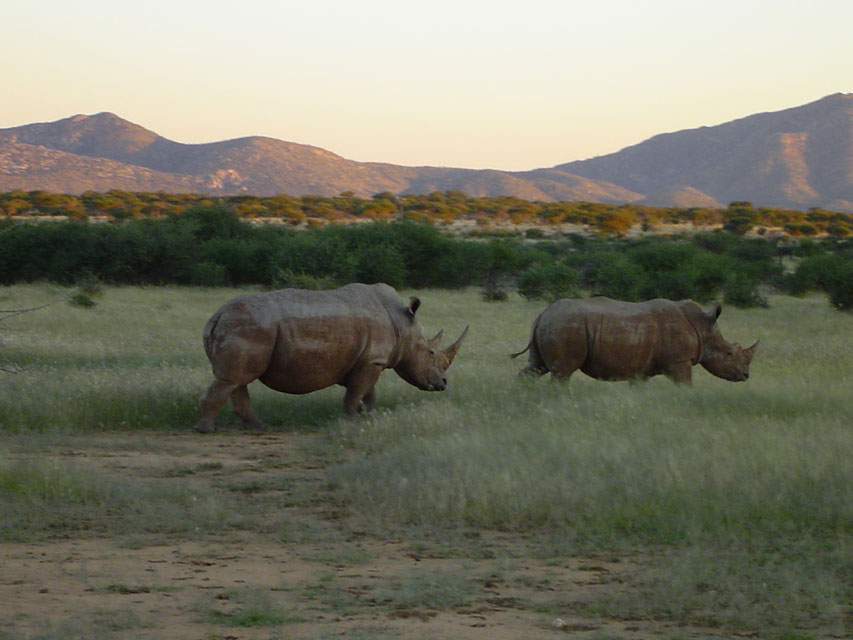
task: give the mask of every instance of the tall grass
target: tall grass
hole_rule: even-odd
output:
[[[339,431],[361,454],[331,473],[354,512],[379,529],[411,525],[423,530],[474,526],[565,538],[556,550],[624,547],[667,551],[635,574],[626,590],[561,602],[561,607],[618,616],[674,619],[695,624],[730,625],[785,637],[806,637],[799,630],[819,627],[841,635],[848,626],[853,594],[851,540],[853,528],[853,386],[853,316],[832,311],[821,299],[772,298],[770,309],[749,311],[726,308],[720,320],[725,337],[746,344],[762,339],[748,382],[736,384],[717,379],[696,366],[693,386],[685,389],[659,377],[639,386],[593,381],[578,372],[568,384],[516,378],[515,373],[523,364],[505,356],[522,347],[539,306],[515,301],[502,305],[466,304],[474,328],[451,373],[451,388],[440,397],[406,403],[359,423],[341,421]]]
[[[773,622],[794,627],[819,620],[825,628],[842,628],[853,591],[850,545],[853,528],[853,315],[834,311],[822,297],[771,297],[769,309],[747,311],[726,307],[719,322],[726,338],[744,344],[762,340],[747,383],[728,383],[695,367],[693,387],[677,387],[661,376],[639,386],[594,381],[577,372],[568,384],[517,378],[522,361],[507,358],[527,343],[531,322],[544,305],[512,296],[506,303],[486,303],[473,291],[418,291],[423,303],[418,315],[428,337],[442,327],[450,341],[469,323],[472,328],[450,372],[447,392],[424,394],[387,371],[379,381],[377,410],[371,418],[343,419],[340,387],[300,397],[274,393],[255,383],[250,389],[259,414],[273,429],[323,431],[352,451],[349,461],[329,470],[330,479],[352,514],[380,532],[413,525],[424,531],[471,526],[565,538],[570,544],[553,548],[630,547],[670,549],[660,562],[635,579],[637,598],[575,603],[578,607],[762,628]],[[0,362],[23,368],[20,374],[0,374],[0,431],[20,435],[144,429],[190,430],[197,418],[197,400],[211,378],[198,336],[207,317],[237,289],[107,288],[95,307],[86,310],[62,303],[7,320],[0,328]],[[44,527],[72,526],[61,519],[62,503],[106,515],[149,500],[160,512],[149,519],[166,521],[193,501],[189,493],[168,494],[144,484],[128,490],[71,469],[34,468],[34,474],[3,460],[0,479],[7,525],[0,535],[13,538],[16,519],[40,512]],[[0,288],[0,308],[30,307],[67,296],[68,291],[42,284]],[[194,520],[202,526],[222,526],[223,503],[210,494]],[[226,426],[236,423],[226,408],[219,419]]]
[[[452,522],[509,529],[527,529],[558,525],[588,537],[610,539],[628,534],[647,541],[666,542],[698,535],[715,537],[765,535],[770,531],[835,536],[853,523],[853,465],[846,464],[853,451],[853,406],[848,395],[853,374],[853,318],[827,309],[815,301],[778,298],[770,310],[746,312],[726,309],[721,319],[724,335],[739,341],[762,339],[749,382],[736,384],[718,380],[696,367],[692,388],[677,387],[661,377],[639,386],[593,381],[579,373],[566,385],[543,379],[528,382],[513,376],[522,363],[508,360],[505,353],[525,343],[527,328],[512,325],[522,309],[531,321],[535,314],[532,305],[489,306],[495,316],[477,323],[470,341],[452,370],[451,389],[442,397],[379,413],[366,424],[343,423],[341,429],[354,445],[368,454],[336,470],[339,483],[362,514],[389,522],[433,523]]]
[[[58,535],[99,533],[112,536],[134,534],[178,534],[219,531],[233,524],[237,519],[230,497],[217,494],[207,487],[191,486],[187,483],[176,484],[166,479],[128,480],[114,477],[86,466],[52,461],[15,460],[0,458],[0,541],[31,541]]]
[[[208,317],[227,299],[245,291],[234,289],[148,288],[107,288],[94,308],[84,309],[66,303],[70,290],[49,285],[22,285],[0,289],[0,308],[27,308],[55,301],[55,305],[15,317],[0,326],[0,364],[23,371],[0,376],[0,429],[7,431],[81,432],[117,429],[186,429],[198,420],[198,400],[213,378],[201,345],[201,330]],[[276,424],[281,413],[298,421],[283,397],[256,384],[252,393],[269,399],[268,403],[261,402],[261,418]],[[338,410],[312,396],[302,407],[308,423],[314,425]],[[233,422],[227,410],[223,412],[223,423]]]

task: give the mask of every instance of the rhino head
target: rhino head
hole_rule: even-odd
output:
[[[447,385],[446,372],[455,357],[468,330],[467,326],[457,340],[451,345],[443,350],[438,348],[443,331],[442,329],[430,340],[424,338],[418,325],[415,320],[415,314],[420,305],[420,299],[412,297],[406,313],[409,323],[410,334],[405,342],[405,347],[401,358],[394,368],[395,372],[408,383],[422,390],[433,391],[443,391]]]
[[[759,342],[758,340],[751,347],[743,348],[740,344],[727,342],[721,334],[717,325],[717,319],[721,312],[721,307],[718,303],[705,317],[708,328],[699,362],[707,371],[716,376],[731,381],[743,381],[749,378],[749,366],[756,352]]]

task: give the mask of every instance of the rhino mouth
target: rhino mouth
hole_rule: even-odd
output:
[[[446,380],[435,383],[427,383],[423,388],[424,390],[429,391],[444,391],[447,386]]]

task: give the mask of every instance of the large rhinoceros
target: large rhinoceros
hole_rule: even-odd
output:
[[[431,340],[424,339],[415,315],[421,301],[414,296],[406,306],[392,287],[385,284],[368,285],[355,283],[330,291],[287,289],[265,293],[242,295],[227,302],[214,313],[203,329],[203,344],[216,378],[201,399],[201,418],[195,429],[201,432],[213,431],[215,414],[230,397],[235,412],[250,427],[262,426],[250,404],[247,385],[257,379],[274,390],[294,394],[303,394],[338,384],[345,386],[344,409],[349,416],[372,408],[375,402],[375,384],[382,371],[391,367],[407,382],[423,390],[443,391],[447,384],[445,373],[455,356],[467,331],[467,326],[457,341],[443,351],[438,349],[441,331]]]
[[[732,381],[747,380],[749,366],[759,342],[746,349],[725,341],[716,323],[722,309],[719,304],[706,314],[696,302],[686,300],[678,302],[662,299],[633,303],[598,297],[583,300],[563,299],[550,304],[534,321],[529,342],[526,348],[512,357],[529,351],[528,364],[520,373],[541,375],[550,371],[553,377],[566,380],[578,369],[591,377],[602,380],[634,380],[664,374],[676,382],[691,383],[692,367],[698,363],[715,376]]]

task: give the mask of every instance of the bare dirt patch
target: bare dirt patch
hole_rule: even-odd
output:
[[[61,533],[30,543],[0,543],[0,638],[87,637],[114,638],[362,638],[545,639],[565,636],[598,638],[705,637],[722,632],[672,626],[665,621],[607,619],[576,606],[596,590],[619,589],[625,575],[636,568],[637,558],[615,556],[547,558],[524,537],[477,531],[449,538],[372,531],[337,503],[324,475],[330,459],[323,436],[225,433],[206,436],[179,434],[115,434],[82,437],[39,447],[40,451],[14,450],[10,456],[70,459],[115,479],[134,480],[147,477],[204,485],[218,494],[228,495],[245,515],[242,525],[230,525],[226,530],[156,535],[127,531],[107,537]]]

